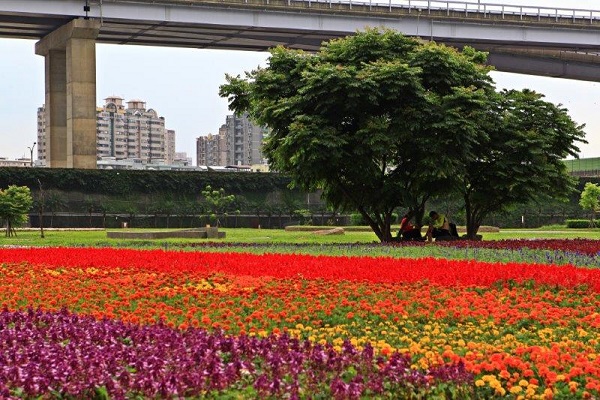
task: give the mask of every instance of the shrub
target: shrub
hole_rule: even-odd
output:
[[[582,219],[569,219],[565,220],[567,228],[589,228],[590,226],[590,220]]]
[[[367,225],[366,224],[362,215],[358,213],[352,213],[354,214],[350,214],[350,224],[353,226]]]

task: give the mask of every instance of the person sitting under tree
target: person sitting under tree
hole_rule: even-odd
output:
[[[424,240],[421,235],[420,229],[413,225],[410,221],[409,215],[405,214],[402,219],[400,225],[400,229],[399,234],[402,240]]]
[[[444,214],[440,214],[435,211],[429,212],[430,222],[428,230],[426,235],[428,242],[432,242],[433,238],[436,238],[436,240],[453,240],[459,235],[451,233],[451,225],[448,219]]]

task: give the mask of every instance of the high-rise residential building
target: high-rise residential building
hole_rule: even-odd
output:
[[[262,142],[266,133],[266,129],[253,123],[250,119],[247,113],[240,115],[230,115],[226,117],[226,134],[228,146],[227,147],[227,160],[229,165],[250,165],[263,163],[262,152]]]
[[[171,162],[175,159],[175,132],[165,128],[165,119],[157,114],[156,110],[146,108],[146,102],[139,100],[129,100],[125,108],[122,97],[112,96],[105,99],[105,106],[97,108],[97,156],[99,160],[110,158],[117,160],[136,159],[144,163]],[[46,159],[46,131],[45,108],[41,106],[38,110],[38,157],[41,161]]]
[[[197,138],[196,143],[197,166],[223,166],[227,165],[226,151],[227,150],[221,147],[225,142],[224,134],[220,133],[219,135],[208,134],[207,136],[201,136]]]
[[[253,123],[247,114],[241,115],[230,115],[226,117],[226,122],[219,130],[219,134],[203,136],[197,138],[197,166],[224,166],[228,165],[232,166],[265,164],[262,154],[262,143],[267,133],[266,129]]]
[[[219,164],[215,165],[221,165],[225,166],[229,164],[227,159],[228,151],[227,142],[228,144],[227,133],[227,127],[224,123],[219,129],[218,136],[218,156]]]
[[[173,164],[175,157],[175,146],[176,138],[175,131],[167,128],[165,136],[165,149],[166,163],[170,165]]]

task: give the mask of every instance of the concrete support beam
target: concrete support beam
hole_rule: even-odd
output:
[[[47,137],[49,141],[48,165],[53,168],[71,168],[96,169],[96,75],[95,40],[99,33],[100,23],[95,20],[76,19],[49,34],[36,43],[36,54],[45,56],[46,84],[45,82],[46,98]]]
[[[67,168],[67,143],[66,96],[66,51],[62,50],[51,50],[45,57],[45,94],[46,116],[46,127],[47,159],[49,167],[58,168]]]

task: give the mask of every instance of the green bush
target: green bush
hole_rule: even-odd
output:
[[[358,226],[365,225],[367,224],[362,215],[358,213],[353,213],[351,214],[350,215],[350,224],[353,226]]]
[[[360,213],[352,213],[354,214],[350,214],[350,225],[353,226],[363,226],[368,225],[368,224]],[[399,218],[398,214],[394,213],[393,212],[391,218],[392,218],[391,222],[392,224],[400,222],[399,221],[398,217]]]
[[[567,228],[589,228],[590,226],[590,220],[580,219],[569,219],[565,220]]]

